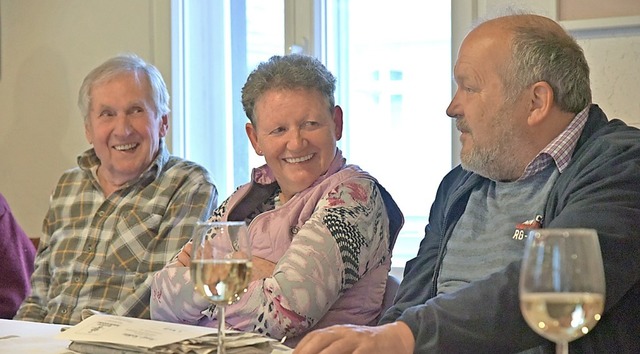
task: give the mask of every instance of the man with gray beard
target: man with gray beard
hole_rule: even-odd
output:
[[[461,165],[452,170],[440,185],[417,256],[406,264],[404,278],[392,306],[381,319],[378,327],[336,326],[310,333],[297,346],[295,354],[324,353],[510,353],[526,351],[553,352],[554,345],[529,328],[520,312],[518,286],[520,267],[527,230],[538,228],[590,228],[598,231],[607,285],[604,311],[599,322],[589,333],[570,343],[571,352],[590,353],[619,352],[640,353],[640,263],[637,258],[640,246],[640,131],[616,119],[609,120],[600,108],[592,103],[588,66],[581,47],[555,22],[542,16],[517,14],[485,21],[472,30],[462,43],[454,70],[457,90],[447,110],[461,133]]]

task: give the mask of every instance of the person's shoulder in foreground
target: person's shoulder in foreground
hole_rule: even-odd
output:
[[[4,196],[0,192],[0,259],[2,271],[0,274],[0,295],[0,318],[10,319],[14,316],[21,303],[29,293],[30,289],[29,279],[34,267],[35,248],[32,242],[17,221],[12,213],[8,203]]]
[[[15,319],[71,324],[81,321],[81,310],[87,308],[123,316],[149,317],[149,285],[152,274],[163,267],[190,237],[195,223],[210,214],[216,204],[217,191],[206,169],[195,163],[170,155],[164,140],[168,130],[169,94],[158,69],[133,54],[124,54],[109,59],[91,71],[81,85],[78,102],[84,120],[85,136],[92,147],[78,157],[78,167],[67,171],[61,177],[51,197],[50,205],[43,225],[42,246],[36,258],[35,271],[31,278],[32,293],[23,303]]]
[[[547,228],[592,228],[598,231],[607,283],[605,308],[599,323],[585,335],[570,343],[571,351],[640,353],[640,322],[640,264],[637,260],[640,242],[640,131],[616,119],[608,120],[603,111],[591,101],[588,66],[582,50],[573,38],[554,21],[538,15],[515,14],[489,20],[478,25],[463,39],[454,70],[457,90],[447,110],[461,133],[461,164],[444,178],[432,206],[425,235],[416,258],[407,263],[404,278],[392,307],[376,327],[354,326],[335,326],[308,334],[295,349],[295,354],[324,353],[378,353],[519,352],[529,350],[553,351],[553,345],[529,328],[520,312],[518,285],[523,246],[518,231],[535,226]],[[523,223],[523,210],[532,211],[530,222]]]
[[[247,290],[236,303],[226,306],[225,323],[235,329],[258,332],[278,339],[287,337],[286,345],[291,345],[312,328],[319,328],[338,323],[373,324],[379,318],[385,285],[390,265],[390,246],[402,224],[403,216],[389,195],[374,178],[357,166],[347,164],[336,144],[342,135],[343,111],[334,103],[335,78],[318,59],[304,55],[274,56],[259,65],[249,76],[242,92],[243,105],[249,121],[246,125],[247,135],[257,155],[265,158],[266,164],[253,171],[251,182],[240,187],[213,213],[212,220],[241,220],[247,222],[252,244],[253,276]],[[204,296],[195,292],[188,268],[191,247],[188,243],[175,261],[157,274],[152,285],[152,318],[211,326],[218,321],[217,314],[207,309],[208,303]]]

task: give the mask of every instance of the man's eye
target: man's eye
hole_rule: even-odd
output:
[[[144,112],[143,108],[139,107],[132,107],[129,112],[131,114],[135,114]]]
[[[99,117],[112,117],[114,115],[113,112],[105,110],[106,111],[101,111],[99,115]]]
[[[272,135],[278,135],[283,133],[284,131],[285,133],[285,129],[281,127],[277,127],[279,128],[274,129],[269,133]]]

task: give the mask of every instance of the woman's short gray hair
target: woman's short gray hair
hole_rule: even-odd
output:
[[[325,97],[329,105],[328,110],[333,111],[335,104],[334,96],[336,79],[319,60],[311,56],[296,54],[291,54],[283,56],[274,56],[258,65],[250,74],[242,90],[242,102],[244,110],[251,123],[255,124],[254,117],[256,101],[268,90],[277,89],[293,90],[300,89],[316,90]]]
[[[165,83],[161,74],[156,67],[146,62],[136,55],[127,53],[119,55],[109,59],[102,64],[91,71],[85,78],[79,90],[78,105],[85,122],[88,121],[91,102],[91,89],[96,85],[104,82],[118,75],[125,73],[135,73],[138,80],[140,80],[139,74],[144,75],[148,80],[150,88],[150,95],[153,101],[155,112],[161,116],[168,114],[170,112],[169,103],[169,94]]]

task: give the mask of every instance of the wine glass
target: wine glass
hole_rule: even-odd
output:
[[[568,353],[569,342],[587,334],[599,321],[604,307],[605,295],[605,280],[601,252],[596,231],[591,229],[540,229],[531,231],[527,238],[519,282],[520,304],[521,311],[527,323],[535,332],[556,343],[556,353]]]
[[[225,336],[225,306],[236,302],[247,289],[251,276],[252,265],[251,258],[251,250],[247,227],[244,222],[232,221],[225,222],[198,222],[196,226],[196,233],[193,242],[190,271],[196,290],[206,297],[211,303],[216,305],[218,328],[218,342],[217,353],[224,354],[225,350],[224,344]]]

